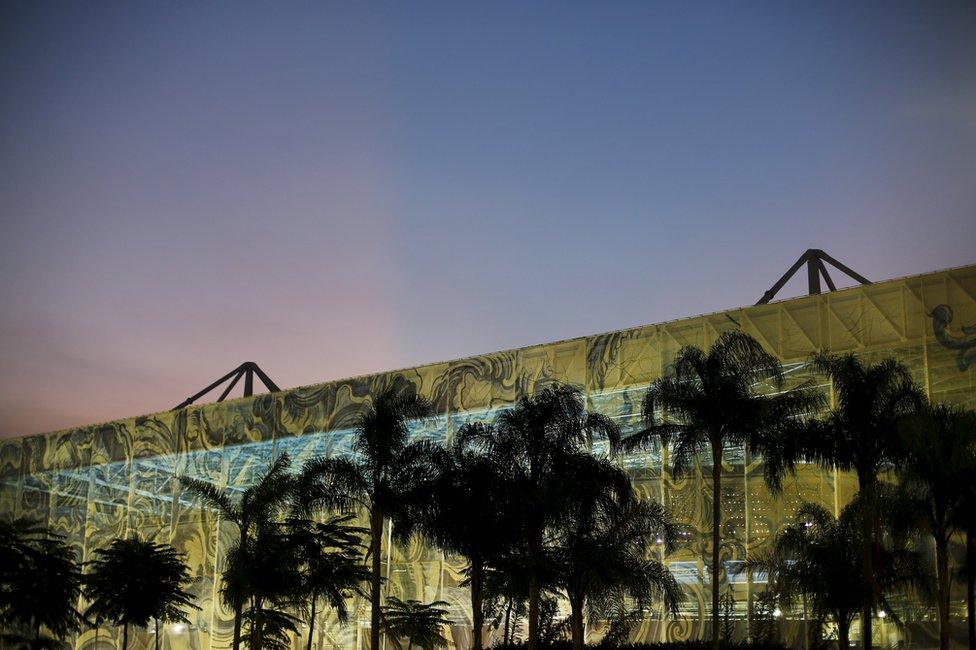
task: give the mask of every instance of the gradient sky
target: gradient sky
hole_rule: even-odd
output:
[[[8,2],[0,13],[0,436],[24,434],[167,409],[244,360],[256,360],[283,388],[681,317],[754,303],[806,247],[821,247],[875,280],[976,262],[976,5],[972,3],[484,3]]]

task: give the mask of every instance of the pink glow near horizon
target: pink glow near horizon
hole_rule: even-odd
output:
[[[973,263],[976,249],[976,6],[964,3],[760,7],[646,4],[553,6],[495,3],[489,6],[206,5],[35,3],[8,2],[0,10],[0,437],[46,431],[167,409],[245,360],[255,360],[284,388],[661,321],[750,304],[808,247],[822,248],[873,280]]]

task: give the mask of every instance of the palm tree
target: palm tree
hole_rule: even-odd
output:
[[[49,645],[51,640],[42,636],[42,630],[46,629],[58,640],[80,629],[86,622],[75,608],[81,592],[81,574],[76,563],[74,551],[65,542],[63,537],[37,522],[21,517],[11,522],[0,522],[0,626],[11,631],[8,639],[34,647]],[[19,630],[24,634],[12,633]]]
[[[796,450],[810,460],[818,462],[823,468],[856,472],[860,497],[864,503],[861,540],[861,554],[865,579],[861,591],[862,644],[868,650],[872,644],[872,613],[881,589],[873,563],[874,549],[878,542],[879,526],[877,503],[880,472],[891,467],[899,454],[898,420],[904,416],[913,413],[925,400],[905,366],[896,360],[888,358],[876,364],[865,364],[852,353],[841,355],[821,353],[812,356],[813,367],[831,381],[836,398],[835,406],[824,420],[814,423],[796,436]]]
[[[860,527],[853,509],[847,508],[837,520],[823,507],[813,504],[803,504],[796,514],[797,525],[789,526],[777,535],[771,552],[751,559],[745,564],[748,570],[767,573],[768,588],[774,591],[783,606],[788,607],[798,598],[805,598],[815,620],[833,619],[838,629],[839,646],[842,650],[848,648],[850,626],[860,609],[863,568],[860,558]]]
[[[582,453],[570,466],[569,473],[574,479],[571,491],[571,504],[554,528],[557,562],[556,583],[567,595],[570,605],[570,624],[573,649],[580,650],[584,647],[584,608],[590,619],[614,617],[618,621],[632,620],[634,616],[627,612],[627,601],[632,601],[638,611],[649,607],[655,597],[660,596],[669,610],[675,614],[682,594],[672,574],[661,562],[649,558],[656,543],[672,542],[676,529],[660,504],[639,500],[626,473],[606,460]]]
[[[227,521],[236,527],[238,535],[237,546],[241,549],[246,549],[258,526],[264,522],[273,521],[287,506],[293,490],[294,479],[288,472],[290,460],[287,454],[282,454],[270,464],[268,469],[255,484],[247,488],[235,499],[230,490],[222,491],[213,484],[186,476],[180,476],[179,481],[187,491],[199,497],[207,506],[216,510]],[[233,588],[224,588],[225,600],[234,610],[233,650],[239,650],[241,641],[242,612],[246,601],[245,594]]]
[[[402,601],[395,597],[389,597],[383,611],[383,630],[395,641],[404,637],[408,639],[408,650],[411,650],[414,644],[425,650],[448,646],[447,640],[441,633],[441,629],[451,624],[446,618],[446,602],[440,601],[424,604],[416,600]]]
[[[94,559],[87,563],[89,569],[85,577],[84,595],[91,602],[85,614],[100,620],[107,620],[123,627],[123,650],[127,648],[129,625],[146,627],[153,618],[156,622],[156,648],[159,644],[158,623],[159,619],[189,622],[185,612],[185,608],[197,608],[192,602],[192,596],[183,588],[192,581],[182,555],[171,546],[140,539],[137,534],[127,539],[114,539],[107,548],[94,550]]]
[[[420,511],[418,521],[424,536],[446,551],[464,556],[468,561],[466,572],[471,597],[473,636],[473,650],[482,650],[483,645],[485,576],[489,566],[510,545],[512,537],[512,522],[505,520],[513,510],[507,504],[519,497],[509,489],[511,485],[501,468],[492,463],[489,457],[466,448],[464,441],[487,435],[484,430],[487,425],[480,423],[468,423],[461,427],[449,452],[439,456],[440,465],[432,485],[432,497]]]
[[[838,629],[839,648],[848,648],[851,622],[859,615],[861,606],[861,588],[866,578],[861,557],[861,543],[863,511],[869,505],[860,494],[836,518],[825,508],[817,504],[805,503],[797,511],[794,524],[786,527],[776,536],[771,551],[750,559],[745,566],[747,570],[767,573],[769,595],[787,608],[801,597],[810,609],[815,620],[833,619]],[[926,578],[918,554],[897,546],[880,544],[875,547],[879,586],[878,603],[889,611],[894,610],[885,599],[887,593],[900,588],[915,588],[925,591]],[[882,510],[891,512],[894,496],[884,491],[874,496],[876,500],[887,503]]]
[[[292,536],[294,543],[298,545],[304,566],[301,577],[301,590],[309,600],[307,649],[311,650],[318,602],[323,597],[327,605],[334,610],[340,623],[345,623],[348,619],[347,600],[355,594],[366,596],[365,589],[361,586],[369,581],[370,572],[362,563],[362,537],[368,534],[368,529],[349,525],[354,516],[349,514],[329,517],[325,522],[315,522],[305,519],[294,519],[290,523],[293,528]]]
[[[821,398],[804,386],[783,392],[784,375],[782,366],[776,357],[766,352],[756,340],[741,331],[726,331],[706,352],[694,346],[683,347],[674,358],[673,373],[652,383],[643,401],[642,410],[646,428],[626,439],[623,446],[630,450],[645,447],[659,439],[665,446],[674,441],[672,456],[672,472],[680,474],[690,471],[701,452],[710,452],[712,468],[712,552],[711,563],[712,645],[717,650],[720,638],[719,607],[720,580],[721,487],[723,450],[729,446],[746,445],[753,453],[765,453],[767,457],[765,477],[771,488],[777,489],[783,472],[792,468],[793,459],[782,451],[785,430],[800,418],[816,409]]]
[[[498,415],[494,427],[471,429],[459,436],[459,444],[472,445],[482,450],[494,463],[510,472],[511,488],[521,498],[512,505],[517,509],[516,518],[525,564],[523,569],[527,577],[528,613],[528,650],[538,650],[540,639],[540,609],[542,592],[552,575],[551,555],[546,547],[545,532],[565,510],[573,477],[563,471],[570,458],[584,452],[596,435],[608,439],[614,447],[619,443],[619,431],[615,424],[604,415],[587,411],[580,391],[573,387],[558,384],[541,391],[533,397],[521,397],[512,408]]]
[[[222,594],[227,602],[243,601],[248,605],[243,617],[248,631],[249,647],[253,650],[259,650],[265,645],[266,639],[265,616],[266,612],[281,612],[297,607],[304,596],[302,592],[303,564],[302,550],[293,537],[287,525],[273,520],[257,526],[254,533],[245,541],[240,539],[227,553]]]
[[[502,644],[506,646],[514,642],[519,620],[527,614],[528,584],[523,568],[526,562],[520,548],[512,546],[495,558],[485,572],[484,581],[484,607],[487,615],[495,628],[501,627],[503,631]]]
[[[944,404],[935,406],[925,406],[898,424],[901,437],[900,460],[896,468],[901,481],[900,486],[910,524],[931,536],[935,540],[938,608],[940,627],[940,649],[947,650],[949,646],[950,627],[949,618],[950,590],[949,545],[951,537],[962,530],[967,495],[961,487],[976,473],[976,419],[972,413]]]
[[[256,626],[260,626],[261,650],[291,650],[291,634],[298,634],[298,625],[299,619],[288,613],[275,608],[267,608],[263,607],[259,609],[249,609],[243,613],[243,627],[245,635],[250,637],[255,634]]]
[[[435,448],[427,441],[409,442],[409,425],[411,421],[430,417],[433,409],[427,399],[408,391],[392,387],[378,394],[360,416],[351,458],[321,458],[310,461],[304,466],[301,481],[308,482],[318,479],[322,483],[321,492],[327,500],[336,501],[338,494],[346,494],[346,507],[353,503],[365,510],[369,516],[370,601],[371,607],[370,648],[379,648],[380,630],[382,568],[381,552],[384,523],[389,519],[393,536],[399,541],[406,541],[412,535],[416,522],[414,504],[421,500],[434,474]]]

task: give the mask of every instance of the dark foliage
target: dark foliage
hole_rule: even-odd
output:
[[[443,628],[451,624],[447,617],[446,602],[438,601],[426,604],[416,600],[403,601],[391,596],[382,611],[382,630],[396,642],[405,637],[408,641],[408,650],[415,645],[425,650],[448,646],[447,640],[442,634]]]
[[[184,557],[171,546],[140,539],[137,534],[127,539],[114,539],[107,548],[94,550],[94,559],[87,564],[87,572],[84,578],[84,597],[91,602],[85,613],[86,617],[99,621],[106,621],[123,627],[123,650],[127,647],[129,627],[133,625],[144,628],[153,620],[189,622],[185,612],[189,609],[199,609],[192,601],[192,595],[183,589],[192,582]]]
[[[58,647],[67,635],[81,629],[86,622],[76,609],[81,590],[81,575],[73,551],[64,541],[63,537],[50,531],[47,527],[28,519],[18,519],[11,522],[0,522],[0,622],[8,642],[24,644],[30,647]]]

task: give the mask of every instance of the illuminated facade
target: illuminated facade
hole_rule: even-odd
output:
[[[684,345],[708,346],[722,331],[737,327],[752,335],[784,361],[791,385],[813,378],[806,361],[814,350],[853,351],[872,361],[890,355],[904,361],[932,399],[976,408],[976,335],[963,333],[962,326],[976,324],[976,266],[946,271],[659,324],[357,378],[20,439],[0,440],[0,517],[28,516],[45,521],[66,536],[82,560],[113,538],[131,533],[170,543],[187,554],[201,611],[193,614],[194,624],[178,633],[167,626],[164,648],[229,648],[233,614],[219,601],[220,569],[231,532],[215,515],[181,492],[174,476],[185,473],[226,486],[246,486],[275,453],[288,452],[298,464],[312,456],[348,452],[357,415],[370,395],[392,384],[411,384],[434,403],[439,417],[415,435],[444,439],[469,419],[490,419],[496,411],[553,380],[582,386],[591,407],[616,418],[625,431],[637,424],[642,396],[649,382],[663,374],[676,351]],[[702,458],[702,471],[676,479],[670,475],[666,449],[632,455],[622,460],[643,496],[665,502],[683,527],[678,549],[664,559],[688,593],[677,619],[655,612],[633,631],[638,641],[704,637],[709,604],[707,576],[711,495],[709,458]],[[724,458],[722,555],[728,568],[745,559],[750,551],[763,549],[804,500],[821,503],[836,511],[848,501],[857,487],[853,477],[803,465],[778,499],[770,496],[763,483],[763,462],[739,450],[729,449]],[[470,639],[468,593],[459,586],[463,561],[413,542],[408,548],[384,548],[389,596],[451,602],[454,644],[464,648]],[[933,645],[935,610],[914,602],[904,602],[900,614],[910,623],[903,629],[879,620],[876,641],[903,639],[916,646]],[[315,648],[363,648],[368,640],[368,602],[363,601],[349,624],[341,628],[325,614],[316,626]],[[738,634],[745,634],[747,603],[764,589],[744,574],[729,573],[737,602]],[[783,639],[798,639],[802,613],[796,611],[777,621]],[[954,598],[955,634],[964,637],[962,587]],[[99,633],[99,649],[120,642],[115,630],[103,628]],[[152,635],[138,629],[130,639],[134,647],[152,647]],[[95,632],[86,630],[75,639],[75,648],[94,648]]]

